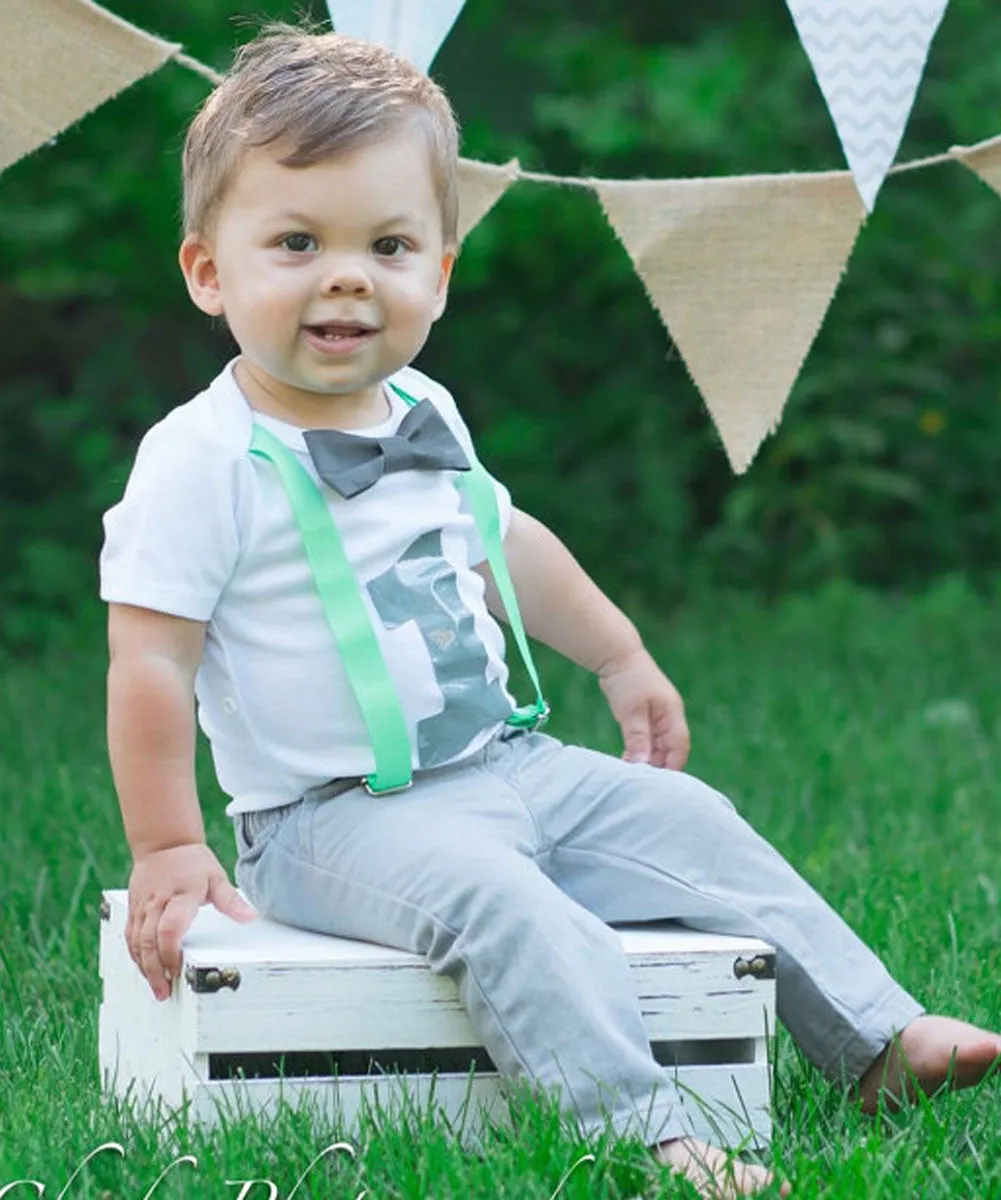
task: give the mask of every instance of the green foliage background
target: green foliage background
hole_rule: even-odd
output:
[[[467,415],[487,464],[511,486],[516,502],[552,525],[602,585],[659,609],[710,589],[734,586],[771,594],[845,578],[883,587],[914,587],[946,572],[985,582],[1001,564],[1001,304],[1001,200],[958,164],[891,178],[886,184],[778,430],[744,477],[733,478],[702,403],[594,198],[582,190],[519,184],[465,245],[447,315],[418,363],[450,386]],[[176,264],[179,153],[185,124],[209,88],[197,75],[170,64],[2,175],[0,190],[0,647],[20,652],[51,642],[94,600],[101,514],[121,493],[137,440],[147,425],[202,387],[234,349],[188,302]],[[651,5],[645,0],[470,0],[434,66],[463,122],[466,155],[564,174],[631,178],[840,168],[844,159],[783,1],[704,0],[698,5]],[[1001,132],[1001,12],[991,0],[951,0],[900,155],[907,159]],[[107,0],[107,7],[221,70],[260,18],[324,17],[325,6],[272,0]]]

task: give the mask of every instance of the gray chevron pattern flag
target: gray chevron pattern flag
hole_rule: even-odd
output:
[[[871,213],[886,174],[895,157],[923,74],[931,42],[943,16],[949,0],[787,0],[801,41],[809,57],[863,202]]]

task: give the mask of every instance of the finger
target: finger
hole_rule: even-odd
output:
[[[142,911],[141,922],[138,933],[138,965],[157,999],[165,999],[169,994],[169,985],[159,953],[158,940],[158,924],[164,905],[156,902]]]
[[[136,922],[131,904],[130,904],[127,917],[124,936],[128,952],[134,963],[139,966],[137,933],[136,930]]]
[[[158,924],[157,935],[158,955],[169,981],[179,977],[182,965],[181,941],[198,912],[201,903],[197,897],[189,894],[177,894],[170,899],[164,908]]]
[[[137,969],[142,973],[142,957],[140,947],[140,936],[143,920],[143,906],[138,902],[130,903],[129,911],[126,924],[125,939],[129,954]]]
[[[662,708],[655,723],[653,764],[661,767],[678,770],[682,769],[687,761],[691,746],[690,734],[680,700],[675,700]]]
[[[209,901],[223,914],[239,922],[248,922],[257,918],[257,912],[240,894],[238,890],[223,876],[218,881],[213,883],[209,891]]]
[[[679,714],[658,731],[656,740],[660,759],[660,765],[668,769],[681,770],[686,763],[691,749],[691,740],[687,724],[683,716]]]
[[[669,769],[682,770],[687,762],[691,747],[690,738],[686,727],[682,732],[677,733],[665,751],[663,759],[663,766]]]
[[[651,752],[651,731],[648,708],[644,704],[642,708],[633,710],[619,721],[623,737],[624,747],[623,758],[628,762],[649,763]]]

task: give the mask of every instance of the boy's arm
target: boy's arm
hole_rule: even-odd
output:
[[[527,633],[597,675],[607,701],[623,732],[625,759],[680,769],[688,758],[690,739],[680,694],[648,654],[633,623],[599,589],[556,536],[539,521],[514,508],[503,545]],[[493,614],[507,619],[488,565],[484,561],[477,569],[485,581],[487,604]]]
[[[195,745],[194,680],[204,645],[205,624],[127,605],[109,605],[108,747],[125,830],[133,856],[126,937],[131,955],[159,1000],[165,999],[181,965],[180,941],[201,905],[209,901],[236,920],[253,918],[253,910],[240,898],[206,841],[195,781],[194,764]]]

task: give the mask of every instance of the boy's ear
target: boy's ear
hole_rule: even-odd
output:
[[[433,317],[434,321],[441,317],[446,307],[448,289],[450,278],[457,256],[456,250],[447,250],[443,256],[441,263],[441,271],[437,289],[437,294]]]
[[[218,316],[224,313],[217,270],[210,246],[197,235],[192,234],[185,237],[179,249],[179,264],[191,299],[199,309],[209,315]]]

